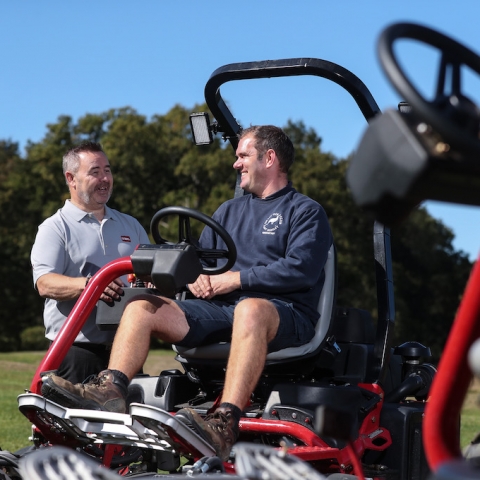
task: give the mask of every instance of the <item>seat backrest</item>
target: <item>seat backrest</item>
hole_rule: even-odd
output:
[[[335,247],[333,244],[330,248],[324,269],[325,273],[325,278],[323,287],[320,295],[317,309],[320,315],[315,328],[315,334],[309,343],[296,347],[292,347],[271,353],[267,355],[267,362],[270,360],[280,360],[290,358],[294,358],[303,356],[313,352],[319,348],[328,333],[334,315],[336,292],[336,256]]]
[[[291,347],[267,354],[267,365],[269,361],[276,362],[283,361],[304,356],[316,351],[320,347],[328,332],[334,315],[336,291],[336,256],[335,247],[333,243],[329,250],[327,260],[324,267],[325,273],[325,277],[324,284],[319,299],[318,305],[319,319],[316,325],[314,337],[306,344],[296,347]],[[230,344],[225,342],[209,345],[192,348],[177,346],[173,345],[173,349],[188,363],[189,359],[193,361],[196,359],[205,361],[209,359],[217,361],[221,359],[227,360],[230,349]]]

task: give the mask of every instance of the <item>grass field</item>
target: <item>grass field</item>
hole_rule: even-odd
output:
[[[13,452],[30,444],[28,439],[31,433],[31,423],[18,411],[17,396],[29,388],[34,373],[44,354],[43,352],[17,352],[0,354],[0,449],[7,450]],[[480,382],[476,381],[472,386],[466,399],[462,413],[461,434],[461,441],[462,447],[469,443],[472,438],[480,431],[480,407],[477,402],[480,394]],[[161,370],[178,367],[178,363],[174,359],[174,352],[165,350],[152,350],[145,365],[144,372],[153,375],[158,374]]]
[[[18,411],[17,396],[29,388],[36,369],[44,355],[44,352],[16,352],[14,353],[0,353],[0,449],[14,452],[23,447],[30,445],[29,438],[31,434],[31,423]],[[167,350],[152,350],[144,367],[144,372],[153,375],[158,374],[161,370],[178,367],[178,363],[174,359],[174,352]]]

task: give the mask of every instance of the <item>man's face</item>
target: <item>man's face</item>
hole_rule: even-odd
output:
[[[250,193],[261,196],[265,188],[267,172],[263,158],[258,159],[258,151],[255,146],[255,138],[251,135],[247,135],[240,140],[236,152],[237,159],[233,165],[233,168],[239,171],[241,175],[241,180],[240,187]]]
[[[69,184],[72,200],[81,208],[88,211],[98,209],[107,203],[111,195],[113,187],[113,178],[110,165],[106,156],[101,152],[83,152],[79,154],[80,159],[79,168],[75,174],[67,171],[67,180]]]

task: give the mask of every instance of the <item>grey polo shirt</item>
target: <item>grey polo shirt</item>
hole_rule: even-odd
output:
[[[84,277],[95,274],[98,270],[112,260],[131,255],[138,244],[150,243],[145,230],[135,218],[107,207],[104,219],[100,223],[93,214],[84,212],[67,200],[64,206],[40,225],[31,253],[34,286],[41,276],[50,273],[55,273],[71,277]],[[60,302],[52,299],[46,299],[44,309],[44,320],[47,338],[53,340],[75,304],[76,300]],[[111,344],[115,332],[101,331],[95,325],[96,307],[77,337],[75,342],[88,342],[96,344]],[[127,278],[122,279],[127,285]]]

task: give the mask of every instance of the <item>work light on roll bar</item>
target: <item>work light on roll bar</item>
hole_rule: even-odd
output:
[[[217,132],[217,127],[216,122],[210,125],[210,120],[208,112],[201,112],[199,113],[192,113],[189,118],[193,136],[193,140],[196,145],[208,145],[213,143],[213,134]]]

